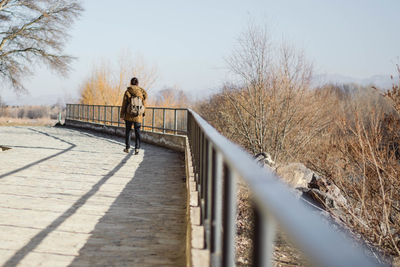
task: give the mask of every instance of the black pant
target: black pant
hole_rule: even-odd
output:
[[[125,121],[126,131],[125,140],[126,148],[129,149],[130,147],[131,134],[132,124],[134,124],[135,136],[135,149],[139,149],[140,148],[141,138],[140,131],[141,123],[137,122]]]

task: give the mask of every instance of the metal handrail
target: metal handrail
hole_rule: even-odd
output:
[[[169,133],[177,135],[178,134],[186,134],[187,116],[187,109],[183,108],[155,107],[146,107],[146,115],[142,121],[142,129],[145,131],[149,130],[153,132]],[[121,106],[101,105],[75,104],[66,104],[66,120],[77,120],[100,124],[115,126],[122,126],[126,123],[119,117]]]
[[[333,230],[328,223],[301,202],[297,200],[285,185],[277,179],[276,175],[270,170],[260,167],[248,153],[228,140],[220,134],[194,111],[188,110],[188,136],[194,163],[195,174],[202,211],[201,222],[205,229],[205,247],[211,251],[211,266],[235,266],[236,204],[236,191],[235,187],[238,177],[242,178],[249,188],[254,201],[255,220],[253,261],[255,266],[272,266],[273,241],[277,225],[304,255],[312,266],[336,267],[355,266],[379,266],[375,260],[366,256],[360,247],[355,247],[355,242],[341,232]]]
[[[147,107],[146,115],[150,114],[151,125],[143,123],[144,128],[162,132],[182,133],[188,136],[201,208],[201,222],[205,230],[205,248],[211,252],[211,266],[235,266],[236,206],[236,184],[239,177],[243,180],[250,190],[254,203],[255,222],[254,229],[253,262],[255,266],[272,266],[272,255],[274,238],[277,225],[303,254],[313,266],[335,267],[358,266],[380,266],[371,258],[366,256],[360,247],[356,247],[354,241],[347,237],[341,232],[333,230],[328,223],[297,199],[272,171],[259,166],[250,155],[237,145],[232,143],[220,134],[194,111],[180,108]],[[72,104],[67,104],[67,112],[66,119],[81,120],[92,122],[119,126],[125,123],[119,120],[120,107],[116,106]],[[173,129],[166,127],[167,112],[174,112]],[[162,120],[154,114],[158,111],[162,111]],[[183,112],[181,120],[177,119],[177,112]],[[157,119],[162,127],[157,126]],[[178,128],[178,121],[183,124]],[[119,119],[114,120],[115,113]]]

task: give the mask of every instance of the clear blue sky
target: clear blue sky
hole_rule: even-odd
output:
[[[316,73],[339,74],[359,78],[365,78],[375,75],[389,75],[394,73],[396,63],[400,63],[400,39],[399,28],[400,0],[392,0],[273,0],[204,0],[200,1],[180,0],[116,0],[112,1],[100,0],[84,0],[85,11],[80,19],[74,24],[66,52],[78,58],[73,65],[74,69],[67,79],[59,78],[46,68],[38,68],[34,77],[25,83],[31,94],[30,98],[22,95],[21,101],[25,102],[31,99],[38,99],[71,98],[78,96],[79,86],[90,73],[95,63],[103,59],[116,62],[122,51],[127,49],[133,55],[140,55],[148,64],[157,66],[160,77],[153,91],[174,85],[197,96],[216,91],[226,78],[226,70],[224,60],[231,52],[240,33],[245,30],[249,22],[269,28],[272,38],[279,40],[283,38],[296,47],[305,51],[306,56],[314,65]],[[6,101],[13,102],[15,98],[10,90],[1,89],[0,93]]]

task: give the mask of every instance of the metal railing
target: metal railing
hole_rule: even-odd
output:
[[[157,132],[175,134],[186,134],[187,130],[187,109],[181,108],[146,107],[145,115],[142,122],[142,129],[145,131]],[[119,117],[121,106],[96,105],[76,104],[66,104],[66,119],[83,121],[112,126],[124,126],[125,122]]]
[[[354,242],[336,230],[332,229],[329,224],[298,200],[294,196],[283,183],[279,181],[273,172],[259,166],[249,154],[225,138],[196,113],[191,110],[183,109],[147,107],[143,125],[145,130],[177,134],[187,134],[193,159],[193,164],[201,209],[201,222],[205,230],[205,248],[209,250],[211,254],[210,266],[235,266],[236,206],[236,184],[240,176],[248,187],[254,201],[253,207],[255,216],[254,227],[253,266],[272,266],[273,244],[277,226],[304,255],[312,266],[336,267],[357,266],[380,266],[371,258],[366,256],[362,249],[355,246]],[[121,126],[125,123],[119,119],[120,106],[110,106],[74,104],[67,104],[66,119],[77,120],[116,126]]]
[[[198,187],[201,209],[201,222],[205,230],[205,248],[211,252],[211,266],[235,266],[236,204],[236,183],[239,176],[249,187],[254,202],[253,207],[255,215],[253,249],[253,266],[272,266],[272,257],[274,237],[277,225],[301,252],[312,266],[337,267],[354,266],[378,266],[374,259],[366,256],[361,248],[355,246],[355,242],[345,237],[343,233],[332,229],[329,224],[298,200],[294,196],[283,183],[278,180],[273,172],[259,166],[250,155],[221,135],[197,114],[189,109],[188,114],[188,136],[191,149],[196,182]]]

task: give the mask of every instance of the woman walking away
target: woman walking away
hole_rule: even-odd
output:
[[[131,84],[124,93],[122,105],[120,114],[120,118],[125,121],[126,132],[125,133],[125,141],[126,147],[123,152],[129,153],[130,145],[132,124],[134,125],[135,135],[135,154],[138,154],[139,152],[141,140],[140,131],[141,123],[145,115],[144,110],[145,106],[145,102],[147,98],[147,94],[145,90],[137,85],[139,85],[138,79],[135,77],[131,79]]]

